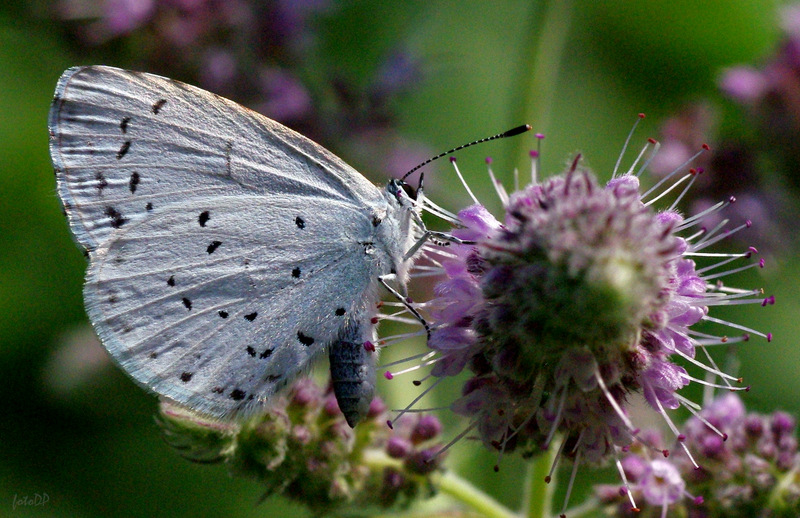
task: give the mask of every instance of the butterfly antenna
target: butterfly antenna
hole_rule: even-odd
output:
[[[528,131],[532,129],[531,125],[525,124],[499,134],[473,141],[459,146],[445,152],[439,154],[425,161],[408,171],[400,180],[404,180],[415,171],[435,160],[451,154],[455,152],[474,145],[502,138],[510,137],[518,135]]]

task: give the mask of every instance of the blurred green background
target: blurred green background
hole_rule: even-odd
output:
[[[139,389],[92,347],[79,345],[89,343],[81,292],[85,259],[72,241],[58,201],[48,151],[47,114],[56,81],[65,68],[80,64],[106,64],[130,68],[135,65],[136,47],[113,41],[100,50],[80,44],[54,13],[55,3],[8,1],[0,7],[0,349],[0,384],[5,405],[0,420],[0,516],[279,516],[289,512],[301,517],[305,511],[276,497],[257,506],[260,490],[254,482],[230,478],[223,467],[190,464],[165,445],[153,420],[157,400]],[[725,115],[725,131],[750,135],[747,118],[720,95],[716,83],[723,68],[742,63],[758,64],[775,49],[781,37],[775,2],[752,0],[598,1],[549,4],[510,0],[490,1],[335,2],[319,20],[320,55],[346,76],[367,76],[383,51],[399,43],[422,60],[425,78],[396,100],[397,132],[435,152],[527,122],[545,134],[542,168],[545,173],[557,172],[577,151],[605,179],[638,112],[648,114],[634,138],[637,151],[647,136],[657,137],[662,122],[690,102],[709,98]],[[771,343],[756,338],[739,349],[740,373],[754,389],[744,397],[751,409],[769,411],[779,408],[799,412],[800,350],[797,346],[798,266],[796,232],[777,237],[784,246],[769,258],[768,267],[733,284],[762,285],[779,300],[772,308],[750,307],[723,314],[743,324],[775,333]],[[506,458],[499,473],[492,472],[495,457],[466,440],[454,449],[448,465],[512,507],[519,497],[522,461]],[[530,135],[476,147],[458,154],[459,165],[480,198],[492,197],[482,158],[493,155],[495,172],[510,185],[512,167],[523,164],[536,139]],[[469,201],[445,164],[429,168],[430,197],[454,210]],[[387,173],[363,161],[350,147],[322,141],[379,183]],[[46,505],[12,509],[15,497],[47,493]],[[414,392],[388,393],[397,386],[378,385],[392,405],[404,405]],[[447,437],[452,437],[464,424],[448,418]],[[453,391],[437,396],[444,405]],[[583,482],[592,475],[584,469]]]

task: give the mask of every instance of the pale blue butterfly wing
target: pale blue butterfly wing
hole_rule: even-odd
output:
[[[51,148],[61,198],[75,237],[87,249],[90,262],[85,289],[86,308],[101,340],[118,363],[140,384],[181,404],[212,415],[227,416],[256,409],[285,385],[327,346],[335,359],[338,344],[351,344],[373,339],[378,277],[395,274],[400,285],[406,284],[408,263],[401,259],[419,233],[409,210],[395,195],[381,190],[322,147],[271,120],[203,90],[157,76],[105,67],[68,69],[59,82],[50,116]],[[368,358],[359,359],[360,379],[338,381],[359,386],[348,420],[352,425],[361,418],[373,390]]]

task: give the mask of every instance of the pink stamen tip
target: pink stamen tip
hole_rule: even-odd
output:
[[[662,449],[662,455],[666,458],[668,458],[670,454],[669,450],[668,449],[664,449],[663,451]]]
[[[620,487],[618,491],[620,496],[623,496],[627,495],[627,488],[623,487]]]
[[[744,388],[745,392],[749,392],[751,388],[752,387],[748,385],[748,386]]]
[[[392,373],[388,371],[387,370],[384,374],[384,377],[388,380],[392,380],[394,377]]]
[[[752,221],[750,220],[746,220],[745,224],[747,229],[752,227]]]
[[[702,496],[698,496],[694,498],[694,502],[696,505],[700,505],[704,503],[704,499]]]
[[[701,147],[705,150],[707,151],[711,149],[709,145],[707,143],[703,143]]]
[[[751,246],[750,245],[749,249],[752,253],[757,254],[759,253],[757,249],[755,247]]]
[[[698,471],[702,468],[699,465],[693,468],[694,471]]]
[[[684,434],[680,434],[677,436],[677,440],[680,442],[684,442],[686,440],[686,436]]]
[[[727,433],[723,433],[722,436],[723,442],[727,441],[728,437],[729,437]]]
[[[742,335],[742,340],[745,341],[749,341],[750,337],[750,335],[746,333]]]
[[[386,423],[388,427],[388,428],[393,430],[393,424],[391,420],[387,420]]]
[[[649,138],[647,139],[648,143],[655,145],[659,142],[655,139],[653,138]]]
[[[772,335],[773,337],[772,333],[767,333],[767,341],[770,342],[772,341]]]
[[[704,168],[700,167],[698,167],[697,170],[697,174],[701,174],[705,172]]]
[[[641,430],[638,428],[631,430],[631,435],[635,435],[634,436],[639,434]]]
[[[630,445],[626,445],[621,448],[622,452],[624,452],[626,453],[630,451]]]
[[[532,158],[536,158],[539,156],[539,152],[535,150],[531,150],[529,153],[530,157]]]
[[[456,161],[456,157],[450,157],[449,159],[451,163],[455,163]]]
[[[759,260],[759,267],[762,268],[765,266],[765,261],[763,258]]]
[[[368,341],[365,341],[363,345],[365,350],[367,350],[369,352],[374,352],[376,351],[376,347],[375,346],[372,342]]]
[[[485,161],[487,164],[491,164],[493,161],[492,157],[488,157],[488,155],[485,160]]]
[[[729,203],[735,203],[736,201],[736,200],[735,196],[731,196],[729,199]]]
[[[535,136],[537,139],[541,139],[540,140],[545,138],[545,135],[541,133],[536,133]]]
[[[639,113],[638,116],[640,119],[644,119],[646,117],[645,113]]]
[[[409,297],[408,297],[405,299],[408,304],[413,304],[413,300]]]

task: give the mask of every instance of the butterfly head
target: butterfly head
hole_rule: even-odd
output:
[[[387,190],[401,206],[413,206],[415,201],[417,200],[418,190],[414,188],[409,184],[402,180],[398,179],[392,179],[387,186]]]

